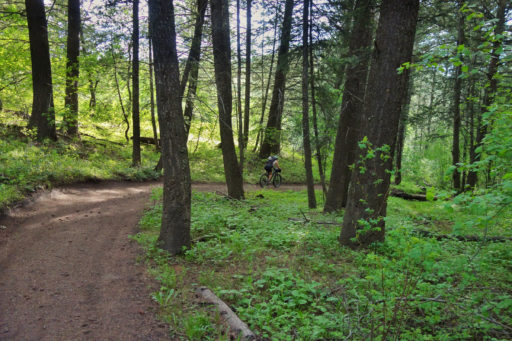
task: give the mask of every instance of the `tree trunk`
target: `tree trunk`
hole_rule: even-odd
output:
[[[152,53],[153,55],[152,46],[152,37],[151,32],[149,29],[149,35],[148,39],[149,49],[148,53],[149,55],[149,66],[148,64],[149,72],[149,76],[150,98],[150,103],[151,121],[152,125],[153,135],[155,146],[156,151],[160,150],[160,147],[158,137],[156,121],[155,116],[155,110],[154,91],[154,87],[153,80],[154,82],[153,71],[153,60]]]
[[[205,14],[207,6],[207,0],[197,0],[197,14],[195,23],[194,28],[194,33],[188,57],[185,66],[182,78],[180,85],[180,96],[183,97],[190,73],[194,71],[194,67],[196,67],[199,62],[201,51],[201,46],[202,34],[204,22]],[[190,122],[186,122],[186,124],[190,124]]]
[[[498,51],[502,45],[502,39],[496,39],[493,43],[493,48],[491,54],[491,59],[488,70],[487,75],[488,86],[485,86],[483,102],[479,119],[481,122],[477,130],[474,152],[475,153],[474,162],[478,162],[481,157],[481,153],[475,151],[482,146],[483,140],[487,132],[487,126],[483,120],[483,114],[488,111],[494,99],[494,96],[497,90],[497,80],[494,76],[496,75],[498,67],[499,57]],[[507,4],[507,0],[498,0],[498,7],[496,17],[498,21],[495,28],[495,36],[501,36],[505,29],[505,15]],[[470,171],[468,175],[468,183],[469,187],[474,188],[476,185],[478,178],[476,171]]]
[[[161,137],[164,171],[163,208],[161,231],[158,240],[162,248],[173,254],[181,253],[185,248],[190,246],[191,185],[186,136],[181,104],[179,74],[179,65],[176,48],[176,37],[174,17],[174,8],[172,0],[149,0],[149,18],[152,34],[154,57],[158,116],[161,129]]]
[[[239,157],[239,165],[240,171],[243,177],[244,159],[244,145],[243,126],[242,111],[241,88],[241,73],[242,69],[241,54],[240,31],[240,0],[237,0],[237,64],[237,104],[236,109],[238,120],[238,135]]]
[[[308,77],[309,70],[308,51],[309,46],[308,42],[309,28],[308,30],[309,16],[309,0],[304,0],[303,7],[303,35],[302,40],[303,44],[302,51],[302,117],[303,139],[306,178],[308,198],[308,204],[309,208],[316,208],[316,200],[313,175],[312,170],[312,157],[310,141],[309,112],[309,102],[308,98],[309,94],[308,89],[309,84]]]
[[[461,75],[462,65],[458,65],[455,69],[453,112],[453,130],[452,153],[452,163],[455,168],[452,176],[454,189],[457,193],[461,193],[461,175],[457,167],[460,161],[460,131],[461,125],[460,102],[462,82]],[[464,57],[458,52],[458,48],[464,44],[464,18],[465,14],[461,12],[462,2],[458,0],[458,14],[459,18],[458,23],[458,32],[456,53],[461,60]]]
[[[354,64],[347,66],[341,111],[338,125],[329,187],[324,207],[325,212],[337,211],[346,205],[349,185],[351,177],[351,166],[354,162],[358,151],[357,143],[360,135],[360,127],[362,123],[363,103],[370,56],[371,34],[371,0],[357,0],[354,9],[354,23],[349,42],[349,55],[360,57]]]
[[[27,15],[27,21],[29,33],[30,49],[32,69],[32,77],[33,95],[32,112],[29,121],[29,128],[37,128],[37,138],[39,141],[49,138],[56,141],[55,116],[53,98],[51,67],[48,38],[47,21],[45,15],[44,0],[25,0]]]
[[[215,79],[217,88],[217,92],[219,116],[219,125],[225,175],[229,196],[235,199],[243,199],[244,195],[243,188],[243,182],[237,159],[233,137],[232,122],[231,116],[232,112],[231,65],[231,55],[229,21],[229,8],[228,0],[210,0],[211,8],[212,30],[212,36],[214,59]]]
[[[185,66],[183,75],[180,84],[180,98],[183,98],[185,89],[188,82],[189,85],[184,115],[185,119],[185,128],[188,140],[188,136],[192,120],[193,108],[193,99],[195,96],[197,88],[197,80],[199,68],[199,63],[201,51],[201,44],[204,21],[207,4],[207,0],[197,0],[197,14],[194,29],[194,33],[188,57]],[[160,158],[155,168],[155,171],[162,171],[162,157],[160,154]]]
[[[99,80],[94,81],[92,78],[89,78],[89,89],[90,95],[89,108],[94,109],[96,106],[96,91]]]
[[[262,90],[262,109],[259,123],[257,136],[253,151],[254,152],[258,149],[261,139],[261,144],[263,141],[263,125],[266,108],[267,104],[268,96],[274,63],[275,55],[275,50],[277,31],[277,17],[274,22],[272,51],[267,83],[266,87],[265,87],[263,73],[264,75],[264,63],[263,61],[265,53],[264,52],[264,42],[262,38],[262,52],[261,56],[262,64],[262,78],[261,76],[262,84],[262,89],[265,88],[264,92]],[[276,18],[279,11],[277,9],[276,14]],[[263,26],[264,31],[266,26]]]
[[[92,76],[91,72],[87,72],[88,86],[90,97],[89,104],[89,108],[93,110],[96,106],[96,91],[99,81],[98,79],[93,79],[93,74]],[[79,39],[80,37],[80,44],[81,52],[82,56],[87,56],[87,51],[85,46],[85,42],[83,34],[82,26],[80,26]]]
[[[121,94],[120,86],[119,81],[117,75],[117,64],[116,60],[115,53],[112,46],[111,52],[113,60],[114,74],[114,78],[116,86],[118,97],[122,111],[124,122],[125,120],[126,128],[124,133],[127,143],[129,143],[129,138],[128,133],[130,129],[130,125],[127,112],[126,112]]]
[[[139,20],[138,16],[139,12],[139,0],[133,0],[133,34],[132,38],[133,50],[132,75],[133,96],[132,107],[133,142],[132,165],[135,166],[140,166],[141,162],[140,132],[140,119],[139,96]]]
[[[319,174],[321,182],[324,197],[324,199],[327,193],[323,163],[322,145],[320,141],[318,128],[317,117],[317,110],[315,92],[315,79],[314,70],[313,45],[313,0],[310,0],[310,15],[309,38],[309,46],[310,72],[310,77],[311,95],[313,118],[314,137],[315,139],[316,156],[318,165]]]
[[[364,105],[364,122],[362,126],[365,137],[360,143],[362,155],[356,164],[352,176],[340,239],[340,244],[352,247],[365,247],[374,242],[383,241],[385,236],[385,223],[387,200],[389,193],[390,177],[400,114],[407,88],[408,73],[398,74],[397,69],[406,62],[410,62],[412,53],[419,6],[419,0],[389,0],[382,2],[379,21]]]
[[[193,105],[194,99],[196,95],[198,81],[199,63],[199,59],[196,64],[192,66],[188,90],[185,108],[185,112],[184,114],[185,118],[186,130],[188,137],[193,116]]]
[[[191,48],[187,62],[181,84],[181,91],[183,91],[188,79],[188,90],[185,109],[185,121],[187,137],[189,132],[192,121],[193,109],[193,101],[195,97],[197,89],[199,66],[201,51],[201,46],[202,34],[204,23],[205,14],[207,6],[207,0],[197,0],[197,11],[198,11],[195,24],[193,40],[192,41]],[[187,69],[190,69],[189,73],[187,73]],[[183,92],[180,94],[183,96]]]
[[[64,125],[65,133],[71,136],[78,136],[78,91],[79,69],[80,35],[80,0],[68,0],[68,25],[67,48],[66,77],[65,102],[65,108]]]
[[[245,96],[244,119],[244,141],[243,145],[245,150],[248,145],[249,132],[250,118],[250,101],[251,79],[251,40],[252,30],[251,26],[252,10],[252,0],[247,0],[246,25],[246,52],[245,75]]]
[[[284,17],[281,35],[281,40],[278,55],[276,72],[274,80],[274,85],[268,120],[264,135],[264,139],[259,154],[260,158],[264,158],[271,154],[278,154],[280,150],[280,137],[286,80],[286,76],[289,69],[289,60],[288,56],[291,33],[292,16],[294,4],[294,0],[286,0]]]
[[[468,100],[467,114],[468,118],[467,123],[467,130],[469,133],[469,140],[467,144],[467,148],[466,152],[468,161],[467,163],[471,164],[475,161],[474,142],[475,138],[474,134],[475,130],[474,124],[475,108],[474,100]],[[473,98],[477,97],[475,89],[476,77],[472,76],[469,81],[468,92],[468,97]],[[465,192],[469,188],[468,184],[470,171],[466,170],[463,175],[463,181],[462,188]],[[472,60],[472,64],[474,65],[476,57],[477,56],[473,56]]]
[[[412,94],[412,82],[408,82],[407,93],[404,100],[404,104],[401,111],[398,133],[397,140],[396,151],[396,156],[395,175],[395,185],[400,185],[402,178],[402,164],[403,150],[405,142],[407,122],[408,122],[410,102]],[[403,71],[409,73],[410,70]],[[410,78],[410,74],[406,76]]]

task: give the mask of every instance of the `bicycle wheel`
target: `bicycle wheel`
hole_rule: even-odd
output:
[[[277,188],[281,185],[282,178],[280,174],[278,173],[277,172],[274,176],[273,180],[272,181],[274,187]]]
[[[268,184],[268,178],[266,174],[262,174],[259,180],[259,184],[261,188],[263,188],[267,186]]]

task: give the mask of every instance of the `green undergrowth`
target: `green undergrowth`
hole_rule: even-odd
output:
[[[22,199],[28,194],[38,189],[51,187],[57,185],[78,182],[106,180],[143,180],[158,177],[153,168],[158,159],[158,155],[149,149],[143,149],[142,154],[143,165],[136,168],[131,167],[131,145],[120,145],[87,137],[83,137],[81,141],[67,141],[62,139],[57,142],[36,143],[25,135],[26,131],[16,126],[8,126],[2,125],[0,129],[0,209],[10,205]]]
[[[249,192],[245,201],[235,201],[210,193],[194,193],[192,203],[192,246],[180,256],[172,257],[156,246],[162,208],[160,188],[153,193],[154,206],[148,209],[140,222],[141,232],[134,237],[146,249],[146,261],[150,271],[160,283],[160,289],[151,295],[161,308],[161,318],[169,324],[171,337],[186,340],[228,340],[218,312],[211,306],[200,304],[193,294],[198,286],[207,286],[231,307],[262,340],[504,340],[512,338],[512,251],[510,241],[501,243],[464,242],[453,239],[440,240],[422,237],[416,233],[417,229],[426,229],[439,234],[456,234],[462,232],[455,227],[463,221],[477,220],[477,215],[463,210],[449,202],[411,202],[396,198],[390,198],[385,244],[376,245],[370,250],[356,251],[341,247],[338,243],[342,216],[322,214],[319,209],[308,210],[306,192],[283,192],[268,190]],[[510,214],[489,228],[495,234],[503,233],[510,222]],[[478,226],[468,233],[483,235],[483,228]]]
[[[191,176],[192,181],[199,182],[225,182],[224,168],[223,161],[222,152],[220,148],[209,143],[199,143],[196,149],[194,141],[189,141],[189,156]],[[305,184],[306,182],[304,163],[301,157],[286,151],[279,155],[279,164],[283,171],[283,183],[292,184]],[[260,159],[258,154],[249,150],[245,152],[244,172],[243,176],[246,183],[257,184],[261,175],[265,172],[264,167],[267,159]],[[313,160],[313,174],[316,183],[320,183],[320,178],[317,165],[315,160]]]

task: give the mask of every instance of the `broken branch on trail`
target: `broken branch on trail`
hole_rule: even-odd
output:
[[[256,336],[243,321],[241,321],[237,315],[231,310],[227,304],[220,299],[209,289],[205,287],[200,287],[196,290],[196,294],[201,297],[209,303],[215,305],[219,311],[220,315],[225,321],[229,325],[230,332],[234,333],[236,338],[240,337],[241,340],[257,340]]]

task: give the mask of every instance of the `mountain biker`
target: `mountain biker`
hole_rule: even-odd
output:
[[[274,169],[278,172],[282,171],[281,170],[279,166],[278,160],[278,156],[269,156],[265,165],[264,168],[267,172],[268,180],[270,181],[272,174],[272,169]]]

